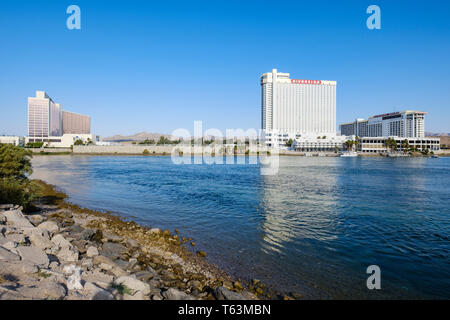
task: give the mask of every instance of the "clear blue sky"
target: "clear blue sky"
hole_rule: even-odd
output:
[[[92,132],[105,136],[116,134],[131,134],[142,131],[170,133],[177,128],[193,129],[193,120],[203,120],[205,128],[260,128],[260,75],[275,68],[282,72],[289,72],[292,78],[307,79],[337,80],[337,123],[401,109],[418,109],[429,112],[426,122],[426,131],[450,132],[450,1],[260,1],[92,1],[2,1],[0,5],[0,134],[26,134],[27,97],[34,95],[34,90],[44,90],[67,110],[92,115]],[[381,6],[382,30],[366,29],[366,9],[371,3]],[[66,29],[66,8],[73,3],[81,7],[82,30]]]

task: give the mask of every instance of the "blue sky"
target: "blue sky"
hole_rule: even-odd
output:
[[[402,109],[418,109],[428,112],[425,131],[450,132],[450,1],[232,1],[21,1],[0,1],[0,33],[2,42],[0,53],[0,134],[26,134],[27,97],[34,95],[34,90],[44,90],[67,110],[92,116],[92,132],[105,136],[116,134],[131,134],[143,131],[169,133],[178,128],[193,130],[193,120],[202,120],[205,128],[260,128],[260,75],[274,68],[291,74],[291,78],[337,80],[337,123]],[[81,9],[82,30],[67,30],[66,25],[66,7],[76,3]],[[381,30],[366,29],[366,7],[375,3],[381,7]]]

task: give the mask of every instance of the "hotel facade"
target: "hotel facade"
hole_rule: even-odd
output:
[[[36,97],[28,97],[28,135],[25,139],[25,143],[32,142],[46,142],[49,146],[62,147],[69,147],[75,141],[79,139],[83,141],[91,140],[95,141],[96,137],[90,133],[90,117],[62,110],[61,105],[55,102],[43,91],[36,91]]]
[[[406,110],[406,111],[388,113],[377,115],[370,117],[366,120],[362,119],[357,119],[353,122],[341,124],[340,129],[342,135],[355,135],[361,137],[387,137],[391,136],[404,137],[411,137],[420,138],[425,136],[425,118],[426,112]]]
[[[355,121],[341,124],[340,129],[342,135],[353,135],[359,137],[358,150],[365,153],[383,153],[388,151],[386,145],[386,141],[389,137],[395,140],[399,151],[402,151],[402,143],[408,140],[408,146],[423,151],[427,149],[430,151],[436,151],[440,150],[440,138],[425,137],[425,118],[426,112],[419,111],[405,110],[406,111],[394,112],[372,116],[367,119],[356,119]]]
[[[341,143],[344,138],[336,135],[336,81],[322,80],[290,79],[290,74],[278,72],[275,68],[271,72],[265,73],[260,77],[261,89],[261,119],[262,139],[268,147],[283,148],[290,139],[295,140],[298,146],[304,144],[311,150],[310,143],[314,139],[313,145],[320,149],[329,149],[329,146]]]
[[[62,130],[63,134],[90,134],[90,117],[67,111],[62,111]]]

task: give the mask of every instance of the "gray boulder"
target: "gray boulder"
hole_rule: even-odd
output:
[[[24,261],[32,263],[41,267],[43,267],[47,268],[49,264],[49,260],[47,255],[40,249],[35,247],[29,246],[19,246],[17,249],[20,255],[20,256]]]
[[[64,246],[56,255],[60,261],[69,262],[74,262],[78,261],[79,255],[78,251],[70,247],[66,246]]]
[[[88,248],[86,253],[87,257],[94,257],[99,255],[98,249],[96,247],[92,246],[88,247]]]
[[[106,232],[103,233],[103,238],[108,242],[121,242],[123,241],[123,237],[119,236],[118,235]]]
[[[86,229],[84,230],[80,233],[79,238],[85,240],[91,240],[91,238],[95,233],[95,231],[90,229]]]
[[[56,234],[51,240],[54,244],[60,248],[71,248],[72,246],[73,245],[60,234]]]
[[[88,292],[91,300],[114,300],[114,296],[109,292],[103,289],[91,282],[86,282],[84,286],[84,290]]]
[[[56,282],[50,281],[42,281],[37,286],[23,287],[17,289],[18,293],[22,295],[28,299],[37,299],[42,300],[46,299],[55,300],[61,300],[66,296],[67,292],[66,288],[61,284]]]
[[[235,292],[229,290],[222,286],[218,286],[214,291],[214,294],[217,299],[220,300],[245,300],[245,298],[241,295]]]
[[[43,230],[38,228],[34,228],[28,234],[28,239],[30,240],[31,244],[41,249],[45,249],[53,247],[53,243],[49,240],[47,231],[43,231]]]
[[[38,225],[38,228],[48,231],[51,235],[52,234],[59,232],[59,228],[57,224],[55,222],[51,221],[47,221]]]
[[[9,210],[11,211],[6,211],[2,213],[5,218],[6,216],[7,224],[10,225],[20,228],[32,228],[34,227],[25,217],[20,210]]]
[[[45,220],[45,219],[42,215],[37,214],[33,215],[27,216],[28,220],[35,226],[37,226]]]
[[[143,282],[133,277],[129,276],[122,276],[117,279],[113,282],[117,285],[121,285],[125,286],[133,291],[133,295],[138,291],[142,292],[143,295],[147,295],[150,293],[151,289],[150,285]]]
[[[5,261],[18,261],[20,260],[20,256],[3,247],[0,247],[0,261],[4,260]]]
[[[126,246],[132,249],[135,249],[140,247],[139,243],[133,239],[128,239],[126,242]]]
[[[127,248],[123,245],[118,243],[108,242],[104,243],[101,249],[101,254],[113,260],[117,259],[121,257],[123,253],[127,251]]]
[[[165,299],[170,300],[194,300],[194,297],[191,296],[183,292],[173,288],[169,288],[169,289],[163,292],[162,295]]]

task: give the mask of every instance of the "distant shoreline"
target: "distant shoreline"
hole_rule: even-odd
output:
[[[116,152],[112,153],[102,152],[93,152],[79,153],[63,151],[64,152],[59,152],[55,150],[50,152],[48,151],[40,151],[32,150],[34,156],[59,156],[63,155],[76,156],[146,156],[150,157],[155,156],[172,156],[172,153],[152,153],[148,154],[138,153],[122,153]],[[310,152],[308,156],[303,152],[285,152],[281,151],[278,156],[295,157],[340,157],[340,155],[335,153],[324,153]],[[258,154],[244,154],[240,153],[238,154],[223,154],[222,157],[250,157],[261,156]],[[382,158],[386,157],[385,155],[370,153],[358,153],[358,157],[378,157]],[[434,153],[440,157],[450,157],[450,150],[444,150],[446,151]],[[409,155],[404,158],[429,158],[432,156],[418,155]],[[201,156],[220,157],[220,155],[200,154],[191,154],[192,157],[197,156]]]

